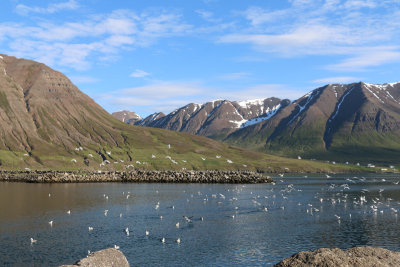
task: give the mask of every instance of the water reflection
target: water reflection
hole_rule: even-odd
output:
[[[399,179],[396,175],[353,177],[341,174],[330,178],[322,177],[279,177],[276,184],[244,185],[152,184],[46,184],[0,183],[0,266],[26,266],[38,265],[55,266],[72,262],[85,256],[88,252],[119,245],[132,265],[197,266],[221,265],[240,266],[270,265],[300,250],[308,250],[323,247],[334,247],[347,248],[358,245],[373,245],[399,250],[398,211],[400,206]],[[34,244],[29,243],[31,236],[39,241]],[[128,237],[124,230],[128,227],[130,232]],[[176,243],[177,238],[181,238],[181,244]],[[183,216],[189,217],[191,221],[184,220]],[[159,241],[164,237],[165,243]],[[48,221],[53,221],[52,227]]]

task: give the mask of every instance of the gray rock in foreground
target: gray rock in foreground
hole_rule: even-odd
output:
[[[89,267],[129,267],[129,264],[126,258],[122,252],[118,250],[113,248],[109,248],[95,252],[91,254],[87,257],[77,262],[73,265],[63,265],[59,267],[74,267],[78,266]]]
[[[290,257],[275,265],[275,267],[289,267],[312,266],[331,267],[335,266],[339,267],[350,266],[364,267],[375,266],[400,266],[400,252],[394,252],[383,248],[365,247],[354,247],[354,248],[343,250],[336,248],[330,249],[322,248],[312,251],[302,251]]]

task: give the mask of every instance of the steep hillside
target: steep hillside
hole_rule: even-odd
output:
[[[89,97],[81,92],[66,76],[42,64],[29,60],[0,55],[0,169],[57,169],[70,170],[79,169],[102,170],[117,169],[124,170],[133,167],[156,169],[241,169],[276,171],[318,171],[349,170],[344,166],[340,167],[308,161],[288,160],[284,158],[254,152],[234,147],[203,137],[154,128],[132,126],[117,120],[98,105]]]
[[[234,144],[266,152],[271,152],[282,155],[295,156],[299,155],[311,158],[366,162],[370,161],[400,163],[400,83],[377,85],[360,82],[353,84],[344,85],[338,84],[328,85],[314,90],[279,111],[271,118],[258,124],[241,129],[231,134],[225,141]]]
[[[222,139],[239,128],[248,126],[266,119],[275,113],[279,109],[289,104],[290,100],[281,100],[277,98],[268,98],[266,99],[239,102],[224,100],[218,100],[202,104],[197,104],[191,103],[183,107],[178,109],[167,115],[155,114],[149,116],[141,121],[135,122],[136,125],[160,128],[183,132],[210,137],[216,139]]]

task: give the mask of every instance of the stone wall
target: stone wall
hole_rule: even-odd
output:
[[[215,170],[201,171],[160,171],[138,170],[133,170],[128,172],[96,172],[48,171],[0,171],[0,181],[24,182],[39,183],[65,183],[88,182],[132,182],[155,183],[261,183],[272,182],[271,178],[255,172],[249,171],[219,171]]]

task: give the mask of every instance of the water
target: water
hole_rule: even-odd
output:
[[[400,233],[398,225],[398,215],[400,207],[399,175],[366,176],[355,178],[350,175],[341,175],[330,178],[322,177],[276,177],[277,184],[241,185],[185,184],[46,184],[0,183],[0,266],[57,266],[63,264],[71,264],[87,255],[88,250],[94,251],[118,245],[132,266],[259,266],[271,265],[301,250],[311,250],[321,247],[338,247],[342,249],[360,245],[377,246],[400,251]],[[189,216],[192,222],[187,222],[182,216]],[[128,227],[130,232],[128,237],[123,229]],[[30,241],[31,237],[37,240],[33,245]],[[165,236],[165,244],[160,241]],[[182,243],[175,242],[178,237]],[[87,229],[93,226],[93,232]],[[53,221],[52,227],[48,222]],[[150,233],[147,237],[146,230]]]

